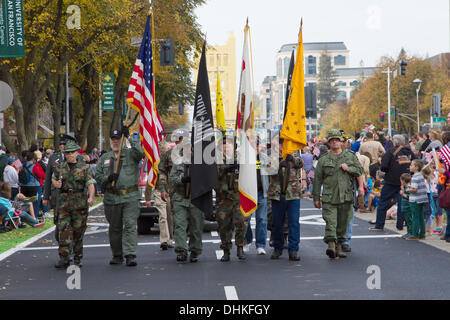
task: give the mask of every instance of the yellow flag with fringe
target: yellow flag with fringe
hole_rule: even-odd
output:
[[[284,139],[282,155],[285,160],[287,155],[302,149],[307,145],[306,130],[305,107],[304,69],[303,62],[303,50],[302,27],[302,22],[301,22],[298,47],[297,49],[296,60],[291,82],[291,88],[289,94],[289,98],[286,110],[286,113],[281,132],[280,137]]]

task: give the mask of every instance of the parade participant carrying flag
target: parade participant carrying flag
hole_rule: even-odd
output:
[[[302,22],[301,22],[296,60],[291,82],[288,104],[287,105],[285,117],[280,135],[284,140],[282,154],[282,155],[285,160],[287,155],[302,149],[307,145],[305,115],[305,96],[304,79],[303,56]]]
[[[217,124],[216,128],[222,132],[226,130],[225,121],[224,111],[223,106],[223,101],[222,97],[220,80],[219,71],[217,74],[217,80],[216,101],[216,122]]]
[[[140,118],[139,133],[142,146],[148,162],[148,168],[153,168],[149,171],[148,184],[154,187],[157,181],[158,167],[160,160],[158,144],[162,139],[161,133],[164,129],[155,104],[155,87],[153,69],[154,69],[153,62],[152,34],[153,26],[153,13],[150,11],[146,24],[145,30],[137,59],[134,67],[129,86],[127,97],[127,103],[140,114]]]
[[[255,144],[251,144],[250,139],[254,133],[254,112],[251,67],[249,48],[250,28],[247,21],[244,31],[244,41],[243,54],[240,84],[238,100],[238,121],[237,125],[240,136],[239,163],[239,185],[240,207],[242,214],[246,217],[251,215],[257,209],[257,183],[256,160],[256,155]]]
[[[204,42],[198,73],[195,99],[191,143],[191,163],[189,170],[189,174],[191,182],[190,187],[191,200],[194,205],[204,212],[206,216],[210,215],[213,210],[212,190],[218,187],[218,177],[217,166],[215,160],[215,144],[214,127],[211,104],[209,83],[206,62],[206,42]]]

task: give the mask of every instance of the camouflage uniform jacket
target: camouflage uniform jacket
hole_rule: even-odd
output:
[[[301,170],[303,167],[303,161],[297,152],[291,154],[295,160],[290,161],[290,168],[287,187],[286,189],[285,200],[293,200],[300,199],[301,191],[302,191],[301,184]],[[278,173],[278,174],[270,176],[270,182],[269,189],[268,198],[272,200],[280,200],[281,192],[281,184],[282,182],[280,178],[281,172],[284,169],[280,167]],[[284,159],[280,159],[280,163],[281,161]]]
[[[216,197],[218,201],[225,199],[230,199],[234,201],[239,201],[239,167],[234,165],[223,164],[217,166],[218,170],[218,182],[219,188],[216,193]]]
[[[140,195],[137,188],[139,183],[140,163],[144,155],[144,153],[139,143],[131,139],[130,140],[131,148],[123,148],[120,161],[122,162],[121,167],[119,164],[119,177],[113,189],[112,183],[108,182],[108,176],[114,172],[115,159],[114,152],[109,152],[101,156],[97,165],[95,178],[98,184],[105,189],[104,202],[105,205],[113,205],[120,204],[132,201],[139,201]],[[128,192],[124,194],[117,194],[110,192],[112,189],[119,190],[133,189],[134,187],[136,191]]]
[[[95,184],[96,182],[92,177],[89,165],[83,162],[79,161],[71,168],[67,162],[63,161],[61,164],[53,168],[53,179],[62,181],[62,186],[60,190],[59,201],[59,207],[63,208],[78,209],[88,209],[87,198],[87,189],[90,184]]]
[[[363,169],[355,154],[345,149],[340,155],[334,155],[330,152],[320,157],[315,172],[315,177],[313,185],[313,201],[320,201],[320,197],[321,187],[323,186],[322,200],[324,203],[339,204],[347,202],[353,202],[354,198],[353,179],[362,175],[363,175]],[[348,165],[349,171],[345,172],[340,166],[344,163]]]
[[[188,198],[185,197],[185,188],[186,184],[181,181],[183,175],[185,171],[185,164],[173,164],[171,169],[169,178],[170,182],[169,189],[169,194],[172,202],[176,202],[184,207],[189,207],[191,204],[190,194]]]

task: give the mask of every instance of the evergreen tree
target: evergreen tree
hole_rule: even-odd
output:
[[[319,79],[317,87],[318,93],[317,91],[318,101],[319,99],[318,106],[321,108],[325,108],[326,106],[335,102],[338,94],[338,88],[333,85],[336,79],[336,74],[332,67],[331,62],[331,58],[328,54],[326,46],[321,55],[319,65]]]

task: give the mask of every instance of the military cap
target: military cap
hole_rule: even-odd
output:
[[[69,141],[72,141],[76,143],[76,139],[73,137],[69,135],[65,134],[60,134],[59,136],[60,140],[60,144],[65,144]]]
[[[340,131],[341,130],[335,129],[329,129],[327,133],[327,140],[329,141],[333,139],[338,139],[343,142],[344,140]]]
[[[77,151],[81,149],[74,141],[70,140],[68,140],[63,150],[63,152],[70,152]]]
[[[120,138],[122,137],[122,133],[121,130],[118,130],[116,129],[112,131],[110,135],[111,140],[113,138]]]
[[[187,130],[183,129],[177,129],[172,133],[171,140],[173,142],[177,142],[181,139],[179,138],[188,138],[189,136],[189,134]]]

